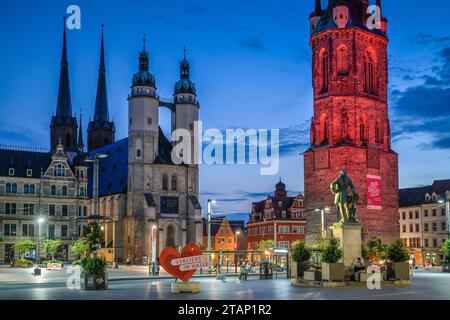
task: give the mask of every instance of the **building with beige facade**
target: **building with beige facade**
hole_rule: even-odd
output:
[[[435,180],[432,185],[423,187],[402,189],[400,191],[400,207],[399,211],[400,231],[400,236],[403,241],[410,251],[411,257],[416,265],[441,265],[443,257],[441,249],[442,244],[450,238],[449,228],[450,202],[450,180]]]

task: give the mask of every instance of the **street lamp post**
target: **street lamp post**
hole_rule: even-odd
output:
[[[321,236],[323,240],[325,237],[325,212],[329,213],[330,209],[329,207],[322,207],[324,208],[319,208],[315,209],[316,212],[320,212],[321,214]]]
[[[211,199],[208,199],[207,202],[207,229],[208,233],[207,242],[207,250],[210,251],[211,251],[211,222],[212,208],[212,204],[216,203],[216,201]]]
[[[36,263],[38,264],[40,258],[40,254],[41,236],[41,223],[42,225],[45,221],[45,219],[41,217],[39,217],[38,220],[38,239],[36,249],[37,247],[36,254]]]
[[[155,225],[152,226],[151,236],[151,240],[152,244],[151,243],[152,250],[151,254],[152,264],[152,272],[151,272],[153,276],[157,275],[157,270],[156,251],[156,232],[157,226]]]
[[[86,159],[85,162],[89,163],[93,163],[93,168],[94,172],[93,177],[93,210],[92,215],[93,213],[94,217],[98,217],[99,187],[99,164],[100,160],[105,158],[109,156],[106,154],[97,154],[91,159]]]

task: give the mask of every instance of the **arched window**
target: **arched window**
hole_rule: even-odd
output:
[[[65,167],[61,164],[57,164],[56,166],[55,164],[54,171],[54,176],[65,176]]]
[[[66,139],[66,147],[70,147],[71,145],[71,135],[68,133],[67,132]]]
[[[62,194],[63,196],[67,196],[68,191],[67,186],[63,186],[62,189]]]
[[[80,189],[79,193],[80,197],[84,197],[85,195],[85,191],[84,187],[80,187]]]
[[[31,194],[35,194],[35,185],[34,184],[30,184],[29,189],[29,193]]]
[[[24,184],[24,192],[25,194],[29,194],[30,193],[29,184]]]
[[[375,75],[376,67],[376,62],[374,57],[371,53],[367,52],[364,56],[364,90],[366,93],[375,94],[376,92],[376,73]]]
[[[363,142],[367,142],[369,139],[368,131],[369,131],[368,119],[366,115],[364,113],[360,120],[360,141]]]
[[[338,75],[341,76],[346,76],[349,74],[348,51],[347,47],[344,45],[342,45],[338,47],[337,52],[337,67]]]
[[[319,55],[320,67],[321,89],[321,93],[324,93],[328,91],[329,73],[329,58],[327,50],[323,49],[322,50]]]
[[[17,184],[15,183],[14,182],[11,186],[11,193],[17,193]]]
[[[162,180],[162,189],[164,190],[168,190],[168,179],[167,175],[163,175]]]
[[[12,188],[11,187],[11,183],[7,183],[6,185],[6,189],[5,192],[7,193],[11,193]]]
[[[177,190],[177,178],[174,174],[174,176],[172,176],[171,184],[172,190]]]
[[[379,117],[376,121],[375,131],[375,135],[376,143],[383,144],[381,143],[385,143],[384,142],[383,125],[381,120]]]
[[[51,195],[56,195],[56,186],[54,185],[51,186],[51,192],[50,190]]]
[[[166,247],[174,247],[176,246],[175,241],[175,228],[171,223],[167,228],[166,245]]]
[[[320,142],[321,144],[328,143],[329,139],[329,124],[328,117],[325,113],[324,115],[322,115],[320,123]]]

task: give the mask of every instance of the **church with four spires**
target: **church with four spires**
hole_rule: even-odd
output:
[[[104,246],[103,253],[109,261],[122,261],[128,258],[140,260],[152,256],[152,250],[156,250],[156,257],[165,246],[183,246],[189,242],[202,243],[201,208],[199,202],[199,171],[197,165],[172,163],[171,154],[173,146],[159,126],[159,108],[168,108],[171,112],[171,129],[185,129],[193,134],[195,121],[199,118],[199,105],[195,83],[190,78],[190,64],[186,57],[186,49],[180,65],[180,79],[175,83],[172,100],[162,102],[157,93],[155,76],[150,72],[150,56],[145,44],[139,54],[138,70],[133,76],[129,95],[128,138],[117,141],[114,121],[110,120],[108,104],[103,27],[102,31],[99,70],[94,112],[87,129],[87,149],[84,143],[82,121],[73,114],[71,97],[66,27],[64,23],[61,65],[56,112],[51,118],[50,129],[50,153],[13,147],[0,149],[0,231],[4,239],[0,246],[0,263],[8,262],[19,256],[14,251],[14,243],[26,239],[37,241],[38,247],[26,254],[31,258],[46,256],[38,241],[44,239],[61,239],[62,245],[57,255],[63,260],[73,260],[69,245],[81,236],[93,212],[93,167],[85,161],[101,154],[105,156],[99,163],[99,203],[98,214],[104,217],[100,220],[104,234]]]

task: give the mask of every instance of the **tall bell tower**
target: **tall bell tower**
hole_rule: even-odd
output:
[[[363,228],[363,236],[365,241],[374,236],[380,237],[384,242],[389,243],[398,237],[398,156],[391,148],[391,138],[387,99],[388,69],[388,53],[387,20],[380,14],[378,24],[371,23],[367,0],[329,0],[327,8],[322,9],[320,0],[316,0],[314,12],[310,16],[310,43],[312,50],[312,80],[314,96],[314,111],[311,123],[310,148],[304,153],[305,197],[308,209],[307,230],[307,241],[311,241],[320,236],[321,219],[315,210],[327,207],[331,209],[325,218],[326,227],[336,221],[336,213],[329,187],[330,183],[337,177],[340,170],[345,170],[354,183],[359,195],[357,210],[358,216]],[[381,11],[381,1],[377,0],[377,4]]]

